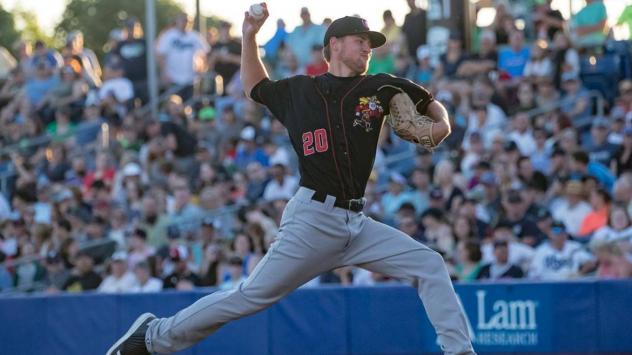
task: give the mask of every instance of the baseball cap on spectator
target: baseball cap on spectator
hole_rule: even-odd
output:
[[[126,252],[124,251],[116,251],[118,252],[113,253],[112,258],[111,256],[112,261],[126,261],[128,256]]]
[[[136,163],[132,162],[130,162],[125,165],[122,171],[124,177],[134,176],[138,176],[141,175],[142,171],[140,165]]]
[[[424,45],[418,47],[416,53],[417,59],[421,61],[421,60],[426,59],[430,57],[430,49],[428,46]]]
[[[496,231],[496,230],[505,229],[513,230],[513,226],[509,221],[505,220],[499,220],[501,221],[497,222],[493,229]]]
[[[167,228],[167,237],[170,239],[176,239],[180,238],[181,235],[180,230],[177,225],[169,225]]]
[[[186,260],[188,257],[188,251],[186,247],[187,246],[179,245],[178,246],[172,247],[169,252],[169,256],[172,261],[179,261]]]
[[[507,141],[506,141],[504,145],[504,150],[508,152],[511,151],[517,151],[518,149],[518,147],[515,141],[511,140]]]
[[[543,207],[537,210],[535,214],[536,221],[542,221],[546,219],[551,218],[552,216],[548,209]]]
[[[198,115],[199,120],[206,121],[214,120],[216,116],[216,112],[214,108],[209,106],[207,106],[199,110]]]
[[[144,240],[148,239],[147,238],[147,232],[142,228],[135,228],[132,234],[134,236],[136,236]]]
[[[365,19],[354,16],[347,16],[334,20],[327,29],[324,37],[323,46],[327,46],[331,37],[342,37],[357,34],[367,34],[369,37],[371,48],[376,48],[381,46],[386,42],[386,38],[382,33],[370,30]]]
[[[248,126],[243,128],[240,134],[240,139],[246,141],[253,141],[255,140],[256,132],[253,126]]]

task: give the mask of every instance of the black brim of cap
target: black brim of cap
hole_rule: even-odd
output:
[[[370,31],[366,32],[369,36],[369,37],[371,44],[371,48],[377,48],[385,44],[386,40],[386,39],[385,35],[379,32],[375,31]]]

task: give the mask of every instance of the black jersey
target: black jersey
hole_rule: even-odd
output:
[[[339,77],[327,73],[316,77],[297,76],[277,81],[264,79],[255,86],[251,93],[252,99],[268,107],[273,114],[287,129],[294,149],[299,156],[300,185],[331,195],[343,200],[360,198],[364,195],[365,187],[373,166],[379,135],[385,116],[389,114],[389,103],[391,98],[402,90],[408,94],[417,105],[417,110],[423,114],[433,99],[432,95],[425,89],[411,81],[384,74],[349,77]]]

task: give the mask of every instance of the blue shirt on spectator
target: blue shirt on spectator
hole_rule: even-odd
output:
[[[30,80],[28,80],[25,86],[25,90],[26,96],[30,103],[34,105],[38,105],[44,98],[49,91],[56,87],[59,83],[59,78],[53,75],[45,79],[34,78]]]
[[[524,68],[530,56],[530,52],[529,48],[525,46],[520,51],[516,52],[510,47],[504,48],[499,52],[498,67],[499,69],[507,72],[513,78],[518,78],[523,76]]]

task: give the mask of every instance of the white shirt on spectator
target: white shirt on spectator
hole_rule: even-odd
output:
[[[508,263],[518,266],[523,268],[523,270],[530,264],[534,254],[534,249],[527,245],[519,242],[511,241],[508,244]],[[482,260],[483,264],[495,262],[494,247],[492,243],[486,243],[481,246],[481,249],[483,256]]]
[[[132,99],[134,96],[133,84],[129,79],[122,77],[118,78],[113,78],[105,81],[99,90],[98,95],[99,100],[101,101],[105,100],[108,96],[113,95],[118,103],[124,103]]]
[[[547,58],[543,58],[545,59],[535,61],[530,59],[526,64],[523,71],[523,77],[547,77],[552,75],[553,71],[553,66],[551,60]]]
[[[195,78],[196,73],[195,62],[197,56],[204,55],[209,52],[209,46],[202,36],[197,31],[191,31],[183,32],[176,28],[171,28],[163,33],[163,35],[158,39],[157,50],[159,54],[165,57],[164,70],[172,83],[183,85],[191,85]]]
[[[591,205],[584,201],[581,201],[572,207],[566,199],[562,199],[555,203],[551,207],[552,215],[554,219],[563,222],[566,229],[569,234],[573,236],[577,235],[581,227],[581,224],[584,219],[592,210]]]
[[[117,279],[114,275],[110,275],[105,278],[99,286],[97,291],[104,293],[109,293],[130,292],[135,284],[136,280],[135,276],[131,272],[127,272]]]
[[[543,280],[568,280],[577,274],[581,265],[588,261],[592,260],[592,256],[578,242],[567,240],[564,244],[562,250],[555,249],[548,241],[536,248],[535,254],[529,269],[528,277]]]
[[[145,284],[140,284],[137,280],[133,287],[131,288],[130,292],[139,293],[160,292],[163,288],[163,284],[162,280],[158,279],[159,278],[150,277]]]
[[[282,185],[277,180],[273,179],[266,185],[263,196],[264,200],[268,201],[272,201],[280,199],[284,199],[289,200],[294,194],[298,188],[298,178],[294,176],[290,175],[285,175]]]
[[[469,136],[474,132],[480,132],[484,145],[487,148],[491,147],[492,141],[496,133],[501,131],[507,120],[506,116],[502,109],[496,105],[491,103],[486,106],[486,119],[482,126],[479,125],[479,122],[476,111],[471,113],[468,118],[466,134],[467,140],[466,140],[469,144]]]
[[[627,241],[632,244],[632,226],[619,231],[613,229],[609,226],[605,226],[596,230],[591,238],[590,244],[592,245],[604,243],[613,242]]]
[[[536,150],[536,143],[531,131],[528,130],[522,133],[515,130],[509,133],[509,139],[515,142],[522,156],[531,156]]]

